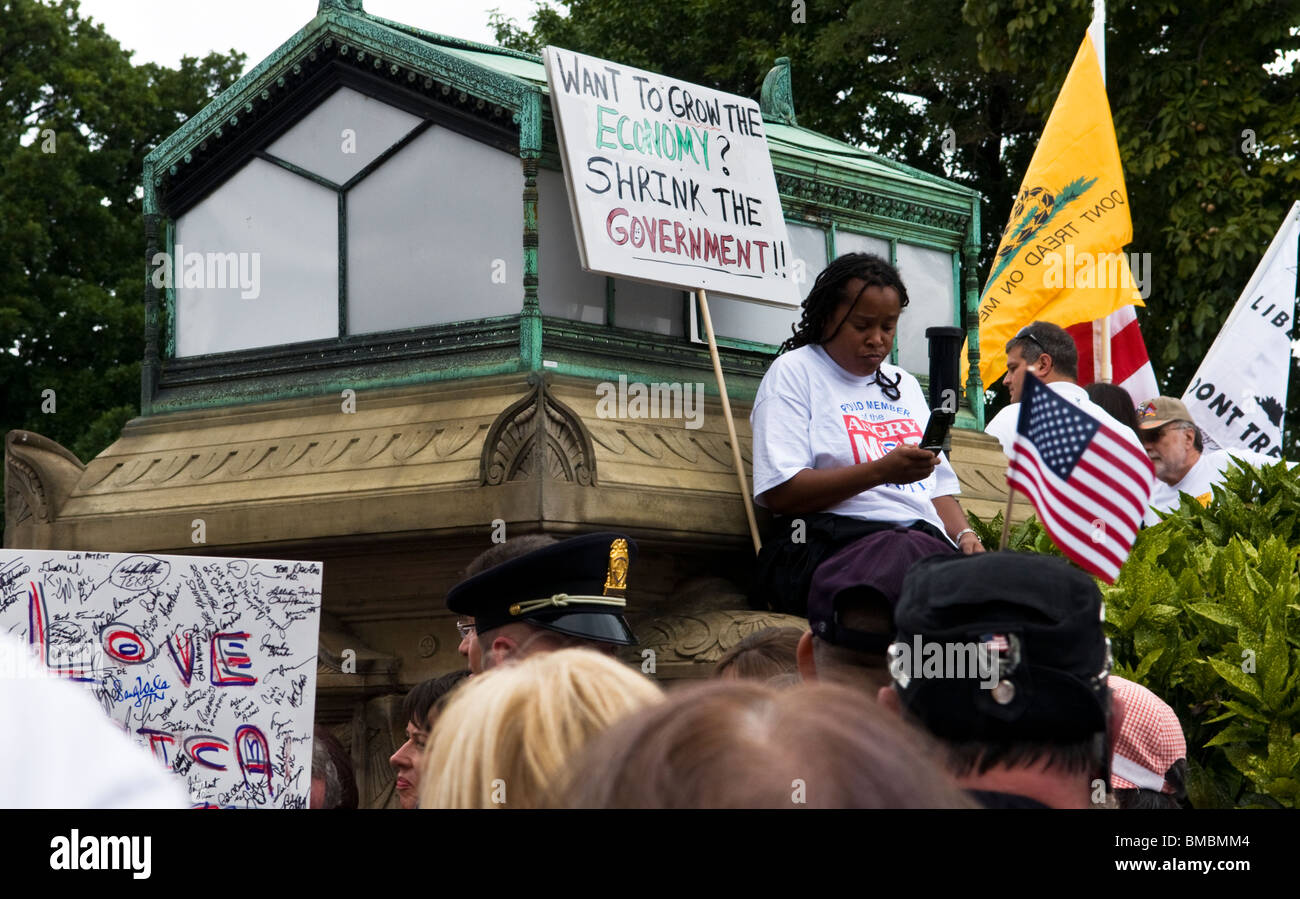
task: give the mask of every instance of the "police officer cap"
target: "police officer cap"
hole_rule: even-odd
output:
[[[501,564],[472,577],[453,588],[446,596],[447,607],[453,612],[473,616],[479,634],[518,620],[577,638],[623,645],[635,644],[635,638],[623,615],[629,567],[636,555],[636,543],[620,533],[599,533],[562,540]]]
[[[1092,578],[1058,558],[1035,554],[1000,552],[963,556],[937,556],[919,561],[907,574],[895,613],[898,640],[891,650],[891,670],[902,704],[934,734],[949,741],[1080,741],[1105,730],[1109,700],[1107,680],[1111,661],[1109,645],[1102,628],[1102,598]],[[947,663],[951,646],[975,646],[986,662],[979,674],[942,670],[936,678],[915,657],[918,639],[923,653],[927,644],[940,644]],[[901,665],[902,646],[907,645],[912,668]]]

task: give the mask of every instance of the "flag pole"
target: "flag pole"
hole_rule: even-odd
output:
[[[1013,441],[1008,458],[1007,482],[1008,496],[1003,518],[1003,523],[999,547],[999,551],[1005,550],[1008,544],[1011,518],[1015,491],[1010,481],[1010,466],[1013,461],[1017,450]]]
[[[1113,374],[1111,355],[1111,341],[1109,315],[1099,321],[1101,326],[1100,369],[1098,380],[1102,383],[1111,383]]]
[[[1088,30],[1098,56],[1098,60],[1103,84],[1106,80],[1105,49],[1105,0],[1093,0],[1093,17],[1090,23]]]
[[[1000,543],[999,550],[1005,550],[1008,544],[1010,525],[1014,495],[1014,489],[1008,482],[1008,498],[1005,511]]]
[[[1097,54],[1103,85],[1106,80],[1105,49],[1105,0],[1093,0],[1093,17],[1088,30]],[[1109,315],[1100,319],[1100,331],[1099,382],[1110,383],[1113,377],[1111,354],[1111,337]]]
[[[743,464],[739,444],[720,361],[705,290],[701,287],[697,292],[711,358],[719,390],[724,417],[730,440],[737,477],[751,535],[756,554],[761,550],[761,542]]]

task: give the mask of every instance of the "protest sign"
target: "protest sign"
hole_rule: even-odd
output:
[[[1300,295],[1300,202],[1294,203],[1181,399],[1212,447],[1253,451],[1281,459],[1284,416],[1293,349],[1292,338],[1297,299]]]
[[[691,290],[706,289],[785,306],[799,305],[794,262],[757,102],[589,56],[548,46],[543,53],[582,265],[588,270]]]
[[[318,562],[38,550],[0,550],[0,629],[24,641],[50,671],[85,685],[113,720],[185,781],[193,804],[206,807],[306,808],[309,794],[322,567]]]

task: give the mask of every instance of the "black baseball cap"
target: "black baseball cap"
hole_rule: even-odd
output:
[[[895,616],[898,643],[913,648],[927,644],[984,646],[998,667],[992,678],[912,676],[891,666],[901,703],[935,735],[946,740],[1078,742],[1106,730],[1109,699],[1107,679],[1111,662],[1109,643],[1102,629],[1102,598],[1093,578],[1059,558],[1029,553],[993,552],[930,558],[915,564],[906,576]]]
[[[486,570],[457,585],[447,594],[446,605],[450,611],[473,616],[479,634],[518,620],[577,638],[632,646],[637,642],[623,615],[629,568],[636,556],[636,543],[619,533],[599,533],[562,540]]]

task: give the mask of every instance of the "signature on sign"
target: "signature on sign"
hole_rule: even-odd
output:
[[[171,686],[161,675],[154,675],[151,681],[145,681],[142,677],[137,677],[135,687],[124,690],[120,682],[114,681],[114,687],[112,699],[115,703],[134,699],[133,707],[140,708],[145,699],[163,699],[165,690]]]

